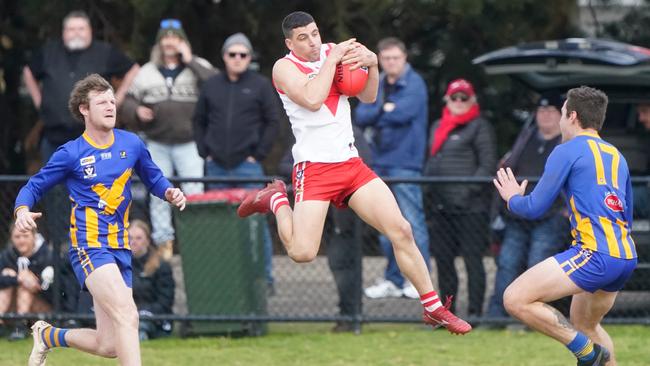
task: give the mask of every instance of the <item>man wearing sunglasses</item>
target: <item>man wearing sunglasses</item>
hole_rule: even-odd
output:
[[[216,72],[208,61],[193,54],[190,43],[180,21],[176,19],[163,19],[156,37],[157,42],[152,48],[150,61],[143,66],[133,82],[123,106],[123,117],[132,129],[143,131],[153,160],[161,169],[165,176],[177,176],[190,178],[203,177],[203,159],[199,156],[192,129],[192,116],[198,97],[201,83]],[[151,195],[150,208],[153,231],[152,238],[163,257],[168,260],[172,255],[174,232],[169,204]],[[182,188],[188,194],[202,193],[203,188],[202,183],[183,183]]]
[[[265,176],[261,162],[268,156],[275,141],[278,129],[280,113],[278,98],[269,79],[254,71],[249,69],[253,53],[253,48],[248,38],[243,33],[236,33],[226,39],[222,48],[222,56],[225,68],[223,72],[207,80],[201,92],[194,116],[194,131],[199,153],[206,161],[206,175],[217,177],[235,176],[240,177],[256,177]],[[273,294],[272,262],[272,243],[268,225],[263,230],[265,253],[265,269],[269,292]],[[232,186],[221,184],[211,184],[208,188],[231,188]]]
[[[436,263],[441,294],[445,296],[456,296],[458,289],[458,275],[454,262],[456,255],[464,258],[468,281],[469,303],[468,312],[471,317],[481,316],[486,284],[485,271],[482,258],[488,243],[488,210],[491,191],[484,185],[465,184],[436,184],[427,186],[426,203],[429,225],[429,236],[432,243],[431,251]],[[425,176],[492,176],[496,161],[496,148],[495,135],[492,125],[481,115],[473,85],[465,79],[457,79],[449,82],[444,99],[446,103],[440,119],[433,123],[430,136],[431,140],[430,153],[425,169]]]

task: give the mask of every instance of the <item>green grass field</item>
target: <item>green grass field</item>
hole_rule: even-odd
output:
[[[145,342],[142,347],[143,365],[362,365],[443,365],[447,366],[492,365],[506,366],[541,365],[574,365],[575,361],[566,349],[553,341],[533,332],[511,332],[503,330],[476,330],[467,336],[453,336],[442,330],[431,331],[420,325],[395,325],[381,324],[364,326],[362,335],[342,334],[332,334],[328,332],[332,324],[272,324],[268,335],[257,338],[240,338],[236,339],[219,337],[181,339],[175,338]],[[619,366],[650,365],[650,327],[638,326],[608,326],[608,330],[616,342]],[[113,360],[105,360],[68,349],[57,349],[49,354],[47,365],[111,365],[118,364]],[[31,346],[31,340],[11,343],[4,340],[0,341],[0,365],[25,365]]]

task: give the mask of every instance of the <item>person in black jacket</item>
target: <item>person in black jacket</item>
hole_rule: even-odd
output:
[[[504,307],[503,296],[505,290],[524,270],[565,249],[565,237],[570,231],[569,222],[564,214],[564,205],[561,199],[557,199],[551,208],[543,216],[536,220],[526,220],[511,213],[499,201],[500,215],[504,223],[503,238],[497,262],[498,268],[495,279],[494,292],[490,300],[488,315],[497,318],[509,316]],[[538,177],[542,175],[547,158],[556,146],[561,143],[561,134],[559,122],[561,118],[561,110],[564,100],[559,93],[547,92],[540,96],[535,113],[535,122],[522,130],[511,149],[501,161],[500,168],[511,168],[514,174],[525,177]],[[529,194],[534,188],[534,184],[530,184],[525,192]]]
[[[133,296],[140,316],[139,329],[140,340],[154,338],[171,334],[173,324],[169,321],[152,321],[141,318],[145,316],[168,314],[172,314],[172,309],[174,298],[175,285],[170,264],[161,258],[157,251],[151,250],[151,234],[149,225],[142,220],[135,220],[130,223],[129,230],[129,241],[133,255],[132,267],[133,275]]]
[[[269,79],[249,69],[253,51],[251,43],[243,33],[236,33],[227,38],[222,48],[222,53],[225,66],[224,72],[216,75],[205,81],[195,109],[194,122],[194,132],[199,155],[206,160],[206,176],[216,176],[257,177],[264,176],[261,161],[265,159],[270,151],[277,136],[280,114],[278,97]],[[270,293],[273,294],[272,260],[272,243],[268,226],[266,224],[263,231],[265,250],[265,270]],[[222,188],[230,188],[222,184],[208,184],[207,189]],[[246,185],[253,189],[255,185]]]
[[[10,229],[10,236],[11,245],[0,254],[0,313],[5,313],[11,310],[11,306],[15,301],[15,309],[18,314],[32,313],[42,313],[51,311],[52,295],[50,287],[54,279],[53,261],[52,252],[35,230],[22,232],[12,225]],[[27,334],[27,323],[20,321],[9,337],[10,340],[24,339]]]
[[[84,124],[76,120],[68,110],[68,99],[75,84],[90,74],[97,73],[106,79],[118,78],[122,80],[115,92],[116,103],[119,108],[133,79],[138,72],[139,66],[130,59],[119,49],[108,43],[94,39],[89,15],[82,11],[75,10],[66,15],[62,22],[62,33],[60,38],[50,40],[37,51],[23,70],[23,78],[34,106],[39,112],[40,119],[29,135],[40,136],[40,150],[42,162],[46,163],[59,146],[80,136],[84,130]],[[69,236],[68,231],[69,204],[68,195],[62,185],[58,185],[44,197],[45,212],[45,234],[48,240],[56,248],[67,245]]]
[[[254,71],[248,69],[252,56],[252,47],[247,37],[239,32],[226,39],[222,49],[225,71],[210,78],[204,82],[195,110],[194,119],[194,134],[200,156],[206,159],[206,176],[258,176],[263,174],[260,162],[266,158],[271,149],[277,134],[280,115],[278,98],[270,81],[265,77]]]
[[[428,209],[431,250],[436,262],[441,296],[456,295],[458,290],[458,275],[453,261],[457,255],[463,256],[468,277],[469,301],[469,316],[481,316],[486,284],[485,270],[482,259],[488,244],[488,212],[490,197],[485,185],[467,184],[437,184],[429,186],[425,201]],[[445,96],[446,105],[441,119],[432,125],[430,155],[425,167],[425,176],[492,176],[496,165],[496,146],[494,130],[490,123],[482,117],[472,84],[463,79],[456,79],[449,84]]]

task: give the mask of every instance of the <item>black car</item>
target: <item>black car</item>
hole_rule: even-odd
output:
[[[616,146],[625,156],[632,174],[636,192],[648,195],[648,180],[650,161],[650,133],[644,129],[638,121],[637,106],[641,103],[650,103],[650,49],[620,42],[598,39],[570,38],[568,39],[533,42],[505,48],[482,55],[473,60],[474,64],[482,66],[488,75],[506,75],[522,83],[527,87],[539,93],[552,90],[562,92],[574,87],[585,85],[598,88],[606,92],[609,98],[609,105],[601,136]],[[650,290],[650,222],[647,216],[647,201],[644,205],[635,207],[635,219],[633,223],[633,233],[639,257],[639,264],[632,279],[626,286],[625,290],[646,291]]]

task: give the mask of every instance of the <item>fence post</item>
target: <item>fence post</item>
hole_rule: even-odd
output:
[[[354,256],[359,259],[356,265],[355,271],[358,271],[358,281],[356,281],[357,289],[360,298],[357,306],[354,310],[353,319],[353,328],[355,334],[360,334],[361,330],[361,325],[363,314],[363,281],[362,258],[363,224],[359,217],[355,214],[354,216],[354,244],[355,242],[354,251],[355,251]]]

